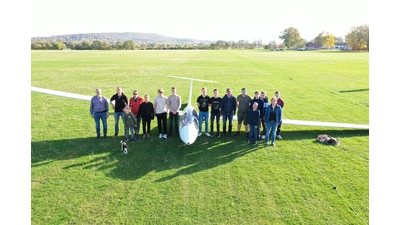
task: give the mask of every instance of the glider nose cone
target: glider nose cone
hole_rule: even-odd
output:
[[[180,129],[179,134],[181,139],[183,143],[187,143],[185,144],[189,145],[193,143],[194,143],[198,135],[198,131],[195,127],[189,126],[184,126]]]

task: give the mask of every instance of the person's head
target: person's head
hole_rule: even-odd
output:
[[[123,110],[127,115],[131,110],[132,109],[128,106],[125,106]]]
[[[122,88],[121,87],[117,87],[116,89],[117,93],[122,93]]]
[[[214,97],[218,97],[219,92],[218,89],[214,89],[213,92],[214,93]]]
[[[173,87],[171,89],[172,94],[175,94],[176,93],[176,89],[177,88]]]
[[[245,96],[247,92],[247,90],[244,86],[241,90],[242,97],[243,96]]]
[[[146,94],[144,96],[144,101],[147,102],[148,102],[149,98],[149,96],[150,95]]]
[[[254,96],[257,100],[259,97],[259,92],[257,91],[254,92]]]
[[[276,106],[277,102],[277,98],[276,97],[272,97],[271,100],[271,104],[272,106]]]
[[[275,96],[278,100],[280,97],[280,92],[278,91],[275,92]]]
[[[138,92],[139,91],[135,90],[133,92],[133,97],[136,98],[138,97]]]
[[[102,91],[100,88],[97,88],[96,91],[96,95],[99,96],[101,95]]]
[[[226,93],[229,98],[232,94],[232,92],[230,88],[227,88]]]
[[[261,91],[260,97],[263,99],[264,99],[266,95],[265,91]]]
[[[202,91],[202,95],[206,95],[207,90],[206,87],[202,87],[201,90]]]
[[[254,112],[258,107],[258,103],[256,102],[254,102],[252,107],[253,107]]]
[[[164,92],[165,91],[161,88],[157,90],[159,91],[158,92],[159,96],[162,96]]]

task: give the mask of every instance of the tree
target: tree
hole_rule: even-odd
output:
[[[363,25],[359,26],[350,28],[350,30],[347,34],[345,38],[348,45],[352,47],[354,49],[359,51],[360,49],[365,48],[369,51],[369,26],[367,25]]]
[[[327,41],[327,34],[329,33],[325,33],[323,30],[321,33],[320,32],[316,38],[314,38],[314,43],[318,43],[322,45],[320,46],[325,46]]]
[[[289,27],[289,28],[284,29],[279,37],[280,39],[284,40],[283,42],[286,47],[289,48],[298,47],[296,46],[302,45],[302,39],[297,29],[293,27]]]
[[[344,41],[343,37],[339,36],[340,37],[335,37],[335,40],[338,42],[344,42]]]
[[[125,41],[123,45],[124,49],[129,50],[134,50],[136,49],[136,45],[134,41],[130,40],[129,41]]]
[[[327,45],[330,49],[334,47],[333,46],[335,45],[335,39],[334,35],[328,33],[326,39],[326,47]]]

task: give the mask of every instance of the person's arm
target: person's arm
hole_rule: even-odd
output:
[[[155,116],[156,114],[156,109],[157,105],[156,98],[154,100],[154,105],[153,110]]]
[[[109,105],[107,100],[104,96],[104,101],[106,112],[106,118],[110,117],[109,116]]]
[[[93,98],[92,98],[90,106],[90,114],[93,119],[94,115],[93,117],[94,112],[94,109]]]

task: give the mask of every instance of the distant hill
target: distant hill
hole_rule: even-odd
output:
[[[81,42],[85,40],[92,42],[97,40],[109,42],[114,43],[119,41],[124,42],[129,40],[133,40],[137,43],[159,43],[182,44],[199,44],[201,43],[206,44],[210,44],[216,41],[179,38],[169,37],[157,34],[151,33],[123,32],[125,33],[91,33],[75,34],[59,35],[47,37],[32,37],[31,40],[33,42],[49,41],[72,42]]]

